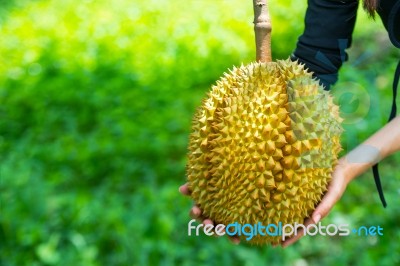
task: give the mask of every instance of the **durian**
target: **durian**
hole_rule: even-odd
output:
[[[304,218],[310,215],[326,190],[332,174],[332,167],[337,163],[337,155],[341,149],[340,142],[341,127],[338,107],[333,103],[332,98],[304,67],[304,65],[288,60],[272,63],[253,63],[232,70],[218,81],[194,116],[189,146],[189,157],[187,171],[189,185],[192,197],[206,216],[218,223],[227,224],[237,222],[241,224],[256,224],[260,222],[264,225],[281,223],[286,224],[303,223]],[[250,241],[254,243],[280,243],[280,237],[256,236]]]
[[[192,198],[202,210],[204,215],[217,223],[228,224],[237,222],[241,224],[286,224],[303,223],[304,219],[310,216],[326,191],[340,150],[340,135],[342,131],[338,107],[334,104],[331,96],[302,64],[288,59],[275,62],[262,63],[258,62],[239,67],[235,67],[218,80],[194,116],[190,138],[187,171],[188,183]],[[277,244],[281,242],[281,236],[256,235],[249,243],[262,244],[270,243]]]

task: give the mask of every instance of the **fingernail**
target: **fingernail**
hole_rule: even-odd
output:
[[[200,210],[197,208],[193,208],[192,211],[193,215],[197,217],[200,216]]]
[[[313,219],[316,224],[320,221],[321,217],[321,216],[319,213],[317,214],[313,217]]]
[[[233,238],[232,241],[233,244],[238,245],[239,245],[240,241],[241,240],[237,238]]]

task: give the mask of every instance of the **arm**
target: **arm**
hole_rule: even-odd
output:
[[[346,156],[347,160],[343,163],[343,167],[345,167],[348,174],[348,181],[350,181],[364,172],[370,168],[374,164],[378,161],[390,155],[396,151],[400,151],[400,116],[398,116],[380,130],[373,135],[352,151]],[[371,152],[365,154],[366,150],[371,150],[365,147],[372,147],[376,148],[379,152],[377,157],[373,157]],[[365,159],[364,162],[354,162],[353,158],[357,156],[362,156],[362,159]]]
[[[305,26],[304,33],[300,36],[295,50],[291,56],[292,60],[298,60],[306,65],[327,89],[338,80],[338,72],[343,62],[347,61],[347,55],[344,50],[350,47],[357,14],[358,0],[346,0],[342,1],[334,0],[308,0],[308,6],[305,17]]]
[[[397,151],[400,151],[400,116],[398,116],[369,138],[345,156],[340,159],[333,174],[332,179],[327,192],[320,203],[314,211],[310,219],[305,220],[305,226],[313,223],[317,223],[328,214],[337,201],[340,199],[348,184],[352,180],[363,173],[378,161],[388,156]],[[292,244],[302,237],[302,233],[282,243],[282,246],[285,247]]]

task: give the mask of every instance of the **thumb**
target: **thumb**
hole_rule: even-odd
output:
[[[312,218],[315,223],[317,223],[328,214],[338,200],[341,196],[342,195],[342,191],[332,188],[325,194],[322,200],[315,210],[314,211],[312,215]]]

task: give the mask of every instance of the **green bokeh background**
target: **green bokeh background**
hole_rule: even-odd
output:
[[[399,199],[400,189],[399,153],[381,162],[382,183],[389,206],[385,209],[381,206],[370,171],[353,181],[340,201],[323,223],[348,223],[351,227],[379,225],[384,228],[384,236],[306,237],[287,249],[232,244],[225,238],[187,237],[188,212],[193,202],[178,193],[178,187],[185,182],[186,153],[192,115],[211,86],[223,72],[234,65],[250,63],[254,58],[254,44],[251,1],[173,0],[115,0],[30,0],[0,1],[0,265],[302,265],[400,265],[400,214]],[[350,58],[340,72],[340,80],[332,91],[346,121],[343,139],[344,153],[361,142],[385,123],[390,111],[392,77],[400,54],[390,43],[380,20],[372,21],[360,9],[352,47],[349,51]],[[291,53],[302,30],[306,1],[270,0],[273,23],[273,55],[275,59],[285,59]]]

